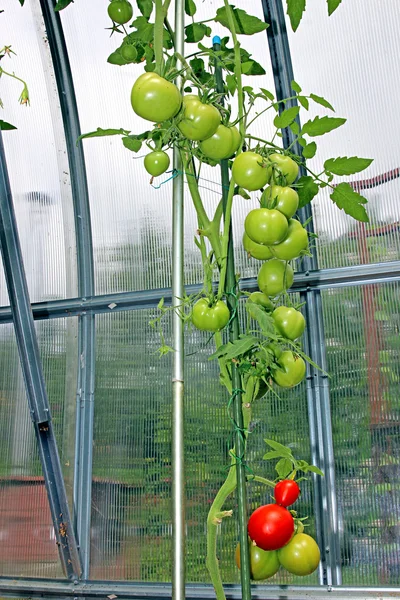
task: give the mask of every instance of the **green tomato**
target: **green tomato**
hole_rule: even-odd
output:
[[[281,306],[274,310],[272,314],[276,327],[280,334],[287,338],[287,339],[294,340],[298,339],[304,332],[306,324],[305,320],[301,312],[293,308]]]
[[[177,87],[172,83],[153,72],[148,72],[143,74],[138,78],[133,86],[131,94],[131,102],[134,112],[139,116],[147,120],[158,123],[171,118],[177,114],[180,108],[182,100],[181,95]]]
[[[303,576],[313,573],[317,568],[320,561],[320,551],[318,545],[312,537],[303,533],[297,533],[292,538],[287,545],[280,549],[277,553],[280,564],[289,572],[296,575]]]
[[[219,161],[227,158],[233,155],[237,150],[240,143],[240,135],[238,131],[235,127],[227,127],[221,124],[220,124],[213,135],[199,144],[199,146],[204,155],[211,159]],[[239,139],[237,138],[236,133],[239,137]]]
[[[221,121],[221,116],[217,108],[210,104],[203,104],[198,97],[194,95],[188,95],[183,97],[183,119],[178,123],[178,127],[182,134],[189,140],[200,141],[206,140],[215,134]]]
[[[250,569],[250,576],[254,581],[267,579],[274,576],[279,569],[280,565],[278,558],[278,551],[265,551],[249,541]],[[240,544],[238,544],[235,553],[235,559],[237,567],[240,569]]]
[[[192,310],[192,321],[195,327],[200,330],[214,332],[223,329],[229,321],[230,317],[230,312],[227,306],[223,301],[219,300],[215,304],[210,306],[208,299],[202,298],[196,302]]]
[[[273,247],[271,251],[275,257],[284,260],[291,260],[301,256],[308,249],[308,235],[306,229],[302,226],[300,222],[295,219],[290,219],[287,235],[283,241]]]
[[[288,156],[280,154],[276,153],[269,155],[269,159],[273,164],[271,179],[271,184],[276,184],[281,185],[282,183],[289,185],[293,183],[296,179],[298,175],[299,169],[298,165],[293,159]]]
[[[283,187],[278,185],[271,185],[263,193],[261,199],[261,205],[265,201],[268,208],[273,208],[279,211],[285,215],[288,220],[296,213],[299,202],[299,197],[296,191],[292,188],[287,186]]]
[[[258,275],[258,286],[262,292],[271,297],[277,296],[287,289],[290,288],[293,283],[294,277],[294,273],[292,267],[286,262],[274,258],[274,259],[269,260],[262,265]]]
[[[272,374],[272,378],[280,387],[289,388],[296,386],[303,380],[306,373],[306,366],[304,360],[298,355],[291,351],[283,351],[281,355],[277,360],[277,364],[284,370],[275,369]]]
[[[131,4],[126,0],[112,0],[108,7],[108,14],[114,23],[121,24],[125,24],[131,20],[133,15],[133,8]]]
[[[245,232],[243,236],[243,244],[244,248],[249,255],[256,259],[261,260],[267,260],[273,257],[271,250],[266,246],[257,243],[251,240]]]
[[[264,208],[257,208],[249,212],[245,220],[244,228],[246,233],[251,240],[256,243],[268,246],[278,244],[284,240],[288,231],[288,222],[285,216],[277,210]]]
[[[248,298],[250,301],[265,308],[266,310],[271,311],[274,309],[274,305],[268,296],[267,296],[262,292],[252,292]]]
[[[132,62],[136,60],[138,54],[136,48],[133,44],[126,43],[121,47],[120,52],[124,59],[129,62]]]
[[[264,187],[270,179],[272,171],[271,167],[268,166],[260,154],[250,151],[239,154],[234,160],[232,170],[232,175],[235,182],[238,186],[250,191],[255,191]]]
[[[164,173],[169,167],[170,163],[170,159],[168,155],[163,151],[155,151],[146,155],[144,161],[144,165],[146,170],[150,175],[154,176],[158,176]]]

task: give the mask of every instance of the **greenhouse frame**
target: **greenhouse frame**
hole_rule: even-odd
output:
[[[2,116],[0,123],[0,238],[3,262],[0,268],[0,598],[45,598],[301,600],[400,598],[400,156],[396,143],[400,128],[397,110],[400,14],[395,0],[383,4],[346,0],[237,0],[233,6],[222,0],[9,0],[1,15],[0,67]],[[178,108],[167,117],[144,117],[152,97],[138,107],[133,86],[146,71],[174,89],[158,110],[171,107],[178,94]],[[278,507],[293,528],[281,544],[254,538],[250,523],[258,506]],[[249,210],[284,221],[285,233],[266,242],[250,238]],[[299,535],[317,541],[318,560],[302,573],[284,555]],[[206,135],[189,134],[187,111],[200,103],[203,109],[218,111],[216,127]],[[239,141],[221,156],[206,153],[217,127],[238,131]],[[285,265],[281,289],[271,294],[260,271],[273,262]],[[209,312],[196,321],[195,310],[204,299],[207,312],[222,304],[228,315],[219,325],[205,325]],[[257,545],[276,561],[276,568],[259,578],[252,557]],[[302,227],[307,243],[298,253],[285,254],[290,227]],[[278,190],[291,186],[299,200],[290,215],[279,209]],[[301,490],[292,503],[277,500],[277,481],[296,483]],[[172,159],[159,174],[141,160],[149,150]],[[300,331],[292,336],[277,317],[279,306],[297,317]],[[247,187],[237,158],[257,155]],[[284,355],[305,372],[286,385]],[[297,171],[291,180],[279,165],[290,156]],[[134,5],[126,19],[111,11]],[[18,106],[14,85],[24,86]],[[277,538],[285,527],[281,521],[274,534]],[[262,248],[262,264],[253,247]]]

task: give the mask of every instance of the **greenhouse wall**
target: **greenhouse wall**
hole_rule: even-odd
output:
[[[160,343],[160,303],[171,306],[173,269],[172,238],[173,176],[151,181],[143,166],[144,149],[136,154],[126,150],[118,137],[99,137],[76,144],[79,134],[112,127],[138,132],[148,126],[130,108],[130,90],[143,65],[117,67],[106,60],[115,47],[105,0],[78,0],[54,16],[51,0],[32,0],[24,6],[14,0],[0,17],[1,42],[19,49],[10,66],[6,55],[0,66],[26,75],[32,100],[28,108],[17,106],[13,86],[2,82],[2,100],[10,122],[18,124],[17,130],[0,132],[0,199],[19,236],[21,257],[8,234],[2,211],[1,236],[3,263],[0,269],[0,597],[167,598],[172,596],[173,551],[172,374],[173,353],[162,355],[160,345],[173,346],[174,326],[171,310],[164,314]],[[249,427],[247,456],[247,512],[271,501],[272,492],[251,476],[257,473],[274,480],[274,466],[263,460],[267,439],[278,440],[300,458],[321,468],[324,478],[314,474],[301,482],[301,512],[308,516],[306,532],[316,538],[322,555],[318,569],[304,578],[281,570],[266,582],[252,583],[252,598],[400,598],[400,312],[400,158],[397,147],[400,130],[397,108],[400,15],[396,0],[383,2],[345,0],[328,19],[325,3],[310,1],[297,32],[293,32],[282,0],[237,0],[235,6],[263,19],[268,15],[285,17],[243,43],[267,73],[246,78],[246,83],[278,93],[293,76],[303,89],[325,97],[347,121],[344,127],[318,139],[318,155],[306,161],[312,172],[319,174],[330,156],[363,156],[375,159],[365,172],[343,178],[368,200],[369,223],[356,221],[332,204],[327,186],[301,214],[312,219],[311,255],[297,262],[289,300],[302,308],[308,324],[302,347],[311,360],[303,383],[256,402]],[[228,394],[219,381],[218,361],[208,359],[214,350],[212,335],[188,325],[184,335],[185,566],[187,598],[215,598],[206,564],[208,511],[227,473],[234,432]],[[242,293],[237,310],[241,331],[249,327],[244,295],[257,289],[259,262],[248,255],[241,244],[246,213],[259,205],[255,193],[246,198],[235,196],[232,224],[235,265]],[[184,189],[184,283],[188,295],[202,291],[203,263],[193,238],[199,225],[186,183]],[[240,574],[234,558],[239,533],[236,517],[221,524],[217,553],[228,598],[241,598]],[[33,417],[28,360],[43,376],[53,427],[48,434]],[[73,525],[68,573],[60,557],[60,530],[55,533],[51,507],[69,506]],[[215,167],[203,165],[198,183],[207,211],[215,210],[222,193]],[[256,121],[251,135],[272,139],[275,130],[268,113]],[[222,2],[198,2],[196,21],[209,20]],[[310,104],[300,119],[315,119],[322,107]],[[52,460],[53,433],[63,480],[57,482],[57,461]],[[10,292],[10,283],[20,276],[28,284]],[[227,36],[224,26],[213,22],[212,35]],[[291,55],[273,54],[274,43]],[[74,572],[75,549],[82,572]],[[55,470],[42,472],[44,459]],[[235,497],[227,508],[238,509]]]

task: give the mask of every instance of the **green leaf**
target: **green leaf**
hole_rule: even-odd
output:
[[[264,311],[262,307],[252,302],[248,302],[246,305],[246,309],[250,316],[252,318],[257,321],[262,331],[266,336],[276,339],[276,335],[275,330],[274,321],[270,315]]]
[[[296,31],[299,25],[306,7],[306,0],[287,0],[287,13],[289,17],[293,31]]]
[[[139,16],[132,22],[131,27],[137,30],[129,33],[129,38],[132,42],[135,41],[140,41],[144,43],[144,44],[148,44],[154,41],[154,23],[149,23],[145,16]]]
[[[318,104],[323,106],[335,112],[335,111],[333,107],[327,100],[320,96],[311,93],[310,96],[311,99]]]
[[[128,137],[123,137],[122,140],[124,147],[131,151],[136,152],[137,152],[141,149],[142,143],[138,138],[132,137],[126,136]]]
[[[297,121],[294,121],[294,122],[290,124],[290,128],[296,136],[299,132],[300,131],[300,127]]]
[[[197,10],[194,0],[185,0],[185,13],[189,16],[194,16]]]
[[[202,40],[206,36],[210,36],[211,32],[211,28],[201,23],[194,23],[185,27],[186,40],[185,41],[189,43],[198,42]]]
[[[324,474],[322,470],[321,470],[317,467],[313,465],[309,465],[304,469],[302,469],[306,472],[312,472],[317,474],[321,476],[324,476]]]
[[[302,88],[300,86],[296,81],[292,80],[291,85],[292,90],[296,92],[296,93],[300,93],[302,92]]]
[[[310,142],[310,143],[306,145],[303,149],[302,154],[304,158],[309,159],[313,158],[315,155],[317,150],[317,146],[315,142]]]
[[[275,117],[274,122],[274,126],[279,129],[282,129],[290,125],[295,119],[299,113],[300,107],[296,106],[284,110],[280,114]]]
[[[57,0],[57,2],[54,8],[55,11],[57,12],[62,10],[66,8],[69,4],[73,2],[75,0]],[[22,2],[21,7],[23,4]]]
[[[277,451],[270,451],[265,454],[264,454],[262,458],[265,460],[268,460],[282,457],[281,453]]]
[[[98,128],[96,131],[84,134],[82,134],[78,137],[77,142],[83,139],[96,137],[100,137],[118,135],[128,135],[130,132],[127,130],[120,128],[122,129],[104,129]]]
[[[110,54],[107,60],[108,63],[111,64],[121,66],[128,64],[128,62],[122,55],[118,49]]]
[[[327,0],[328,8],[328,14],[329,16],[337,9],[340,4],[342,0]]]
[[[362,222],[369,222],[369,218],[363,205],[367,203],[366,199],[356,192],[353,189],[348,183],[343,182],[338,185],[330,196],[334,203],[347,214],[351,216],[355,219]]]
[[[11,124],[0,119],[0,130],[16,130],[17,128],[17,127]]]
[[[309,109],[309,102],[307,97],[305,96],[297,96],[297,99],[301,106],[307,110]]]
[[[231,360],[240,356],[246,353],[258,343],[258,339],[253,336],[241,335],[238,339],[222,346],[214,353],[209,357],[209,361],[215,358],[223,358],[227,360]]]
[[[342,176],[345,175],[351,175],[362,171],[368,167],[373,161],[373,159],[369,159],[356,157],[339,157],[335,159],[334,158],[326,160],[324,163],[325,170],[336,175]]]
[[[190,61],[190,65],[197,79],[203,84],[207,85],[212,77],[211,73],[205,70],[204,61],[200,58],[195,58]]]
[[[302,128],[302,135],[306,134],[312,137],[322,135],[331,131],[343,125],[347,120],[343,118],[334,118],[325,116],[321,118],[317,116],[314,120],[307,121]]]
[[[235,8],[233,5],[229,5],[233,12],[236,34],[252,35],[267,29],[268,25],[257,17],[247,14],[244,10]],[[222,7],[217,10],[216,16],[214,20],[230,30],[227,12],[225,7]]]
[[[283,479],[286,478],[288,474],[292,471],[292,464],[291,460],[284,458],[283,458],[276,464],[275,469],[279,477],[279,478]]]
[[[292,453],[290,449],[282,444],[274,440],[268,439],[264,439],[265,443],[271,447],[275,450],[279,452],[281,457],[292,457]]]
[[[153,0],[137,0],[137,5],[139,9],[143,16],[147,19],[149,19],[153,10]]]
[[[297,186],[296,190],[299,196],[299,208],[303,207],[312,201],[312,200],[318,193],[319,189],[318,185],[314,181],[314,179],[310,176],[302,176],[297,182],[298,188]]]
[[[23,6],[25,1],[26,0],[19,0],[21,6]]]
[[[274,101],[275,98],[273,94],[268,90],[264,88],[260,88],[260,90],[264,96],[268,99],[272,101]]]
[[[234,96],[235,93],[237,88],[237,81],[235,76],[230,74],[229,73],[226,77],[226,84],[231,95],[232,96]]]
[[[241,64],[242,68],[241,69],[242,74],[251,76],[256,75],[264,75],[265,71],[263,67],[258,63],[255,60],[251,59],[252,60],[242,61]],[[245,66],[245,71],[243,68],[244,64]]]

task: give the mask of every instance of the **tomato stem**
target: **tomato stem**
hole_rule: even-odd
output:
[[[155,0],[155,14],[154,37],[154,49],[156,68],[155,66],[155,71],[158,75],[163,76],[164,64],[163,50],[164,40],[164,22],[166,18],[171,0],[165,0],[164,4],[162,0]]]

